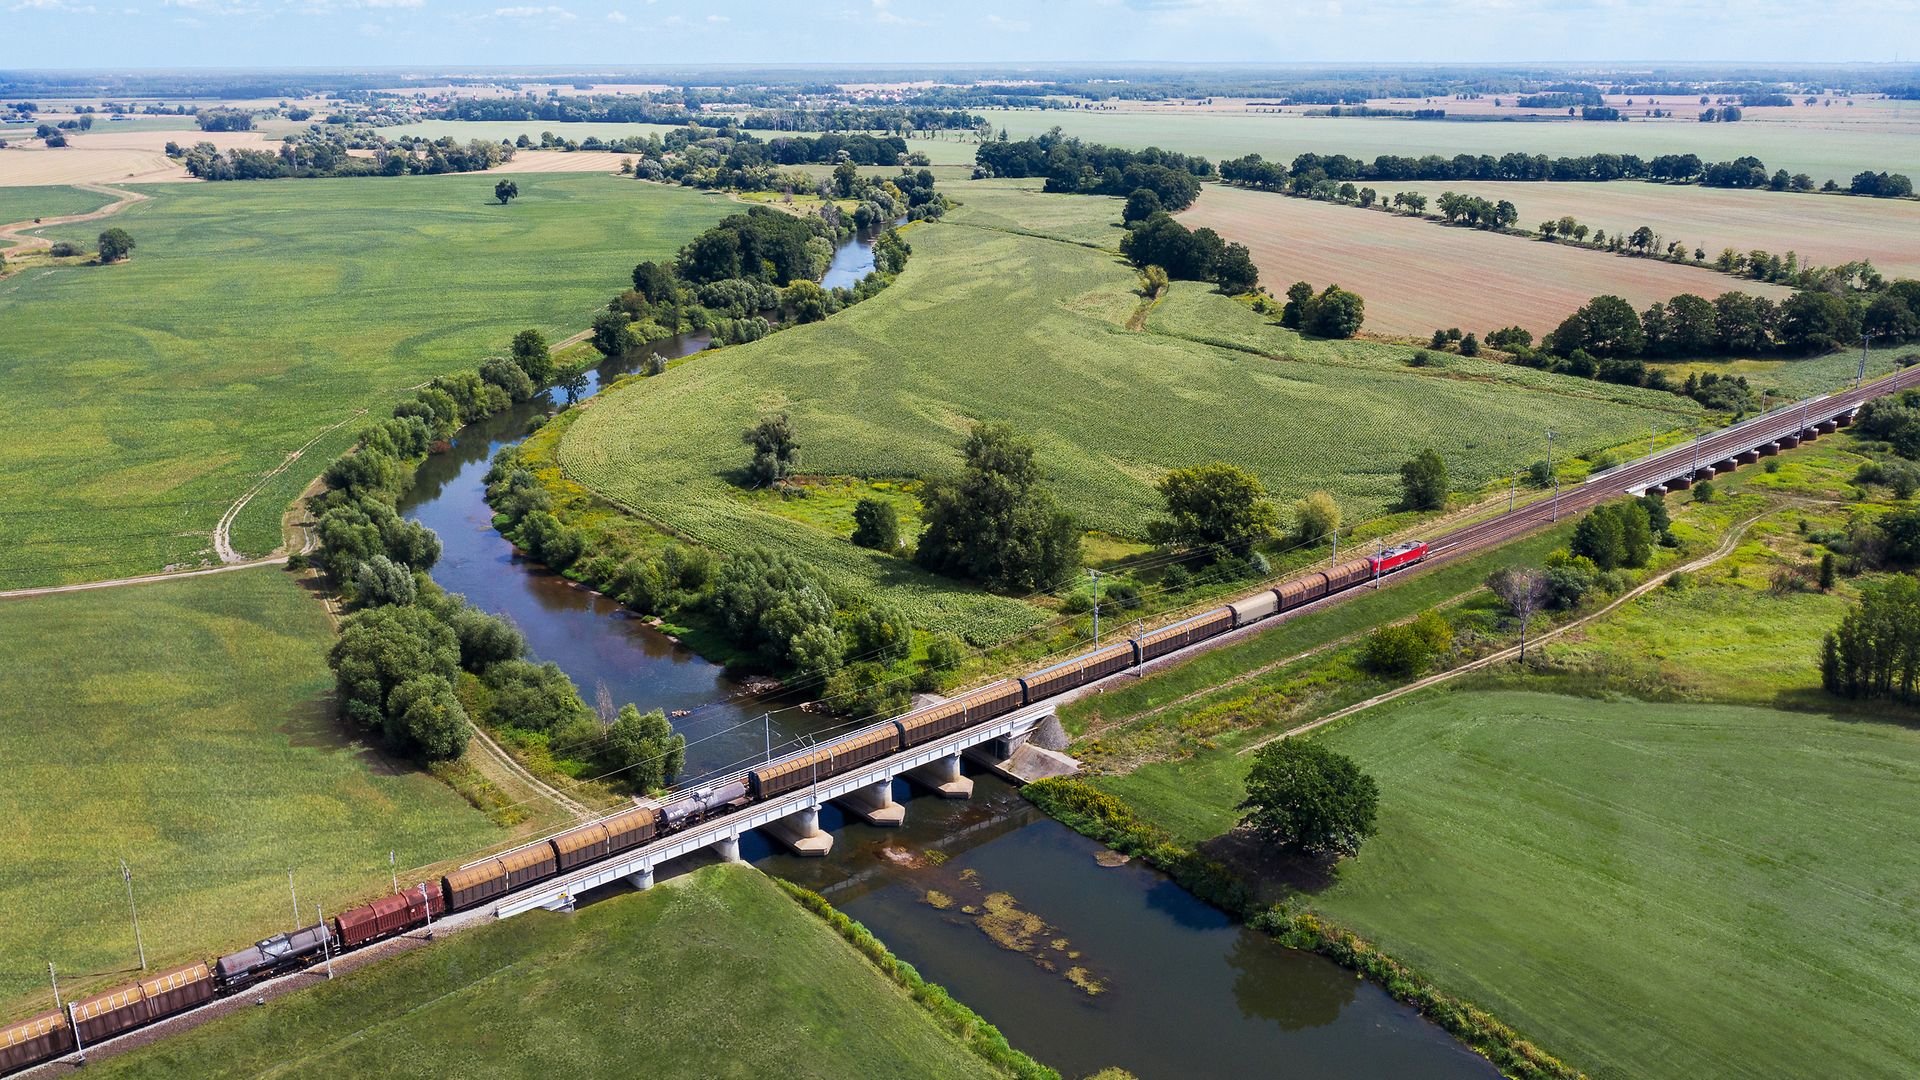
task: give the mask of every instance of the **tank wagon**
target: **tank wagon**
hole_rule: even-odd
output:
[[[310,964],[332,952],[348,951],[423,926],[448,913],[474,909],[519,889],[620,854],[754,802],[780,796],[995,719],[1223,634],[1301,607],[1423,561],[1429,554],[1427,542],[1417,541],[1288,580],[1210,610],[1011,679],[1005,679],[770,762],[739,775],[673,794],[665,803],[637,806],[470,864],[335,916],[331,921],[272,937],[217,960],[169,970],[134,984],[71,1003],[65,1010],[41,1014],[0,1029],[0,1074],[35,1065]]]

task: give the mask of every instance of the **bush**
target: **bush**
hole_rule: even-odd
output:
[[[1367,638],[1362,647],[1361,661],[1364,667],[1379,674],[1404,677],[1413,675],[1424,669],[1433,657],[1434,649],[1430,638],[1412,625],[1391,625],[1374,630]]]
[[[880,498],[862,497],[856,505],[853,514],[855,525],[851,540],[855,545],[876,550],[891,552],[900,548],[900,532],[897,511],[891,502]]]
[[[1446,464],[1437,451],[1428,448],[1403,465],[1401,472],[1403,488],[1402,507],[1413,510],[1434,510],[1445,508],[1449,490],[1449,482]]]

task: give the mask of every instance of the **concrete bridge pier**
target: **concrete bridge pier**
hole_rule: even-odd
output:
[[[720,839],[713,844],[714,850],[719,854],[723,861],[734,863],[743,861],[740,854],[738,834],[731,834]]]
[[[627,881],[637,889],[643,891],[651,888],[654,884],[654,871],[652,866],[645,866],[635,873],[628,876]]]
[[[1779,449],[1792,449],[1798,446],[1800,440],[1797,435],[1788,435],[1775,440],[1773,445]]]
[[[911,771],[907,774],[910,779],[929,788],[942,797],[958,799],[970,798],[973,787],[973,781],[962,774],[960,754],[954,752]]]
[[[798,856],[821,857],[829,853],[833,843],[833,836],[819,826],[819,805],[806,807],[794,816],[762,826],[765,832]]]
[[[1779,452],[1779,446],[1777,440],[1776,442],[1762,444],[1753,451],[1757,456],[1762,457],[1776,456]]]
[[[871,825],[887,827],[899,826],[904,823],[905,810],[903,805],[893,800],[891,779],[849,793],[837,800],[846,809]]]
[[[1756,463],[1761,455],[1757,450],[1749,450],[1736,455],[1734,460],[1737,464],[1748,465]]]

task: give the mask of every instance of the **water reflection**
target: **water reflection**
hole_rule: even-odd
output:
[[[815,889],[874,930],[895,952],[997,1024],[1014,1044],[1072,1077],[1117,1064],[1141,1077],[1494,1077],[1491,1066],[1373,986],[1319,957],[1287,950],[1196,899],[1153,870],[1137,864],[1103,867],[1094,857],[1106,850],[1037,813],[1009,785],[978,775],[971,802],[912,797],[905,827],[884,831],[853,822],[837,832],[834,852],[825,859],[803,860],[763,847],[755,850],[758,865]],[[982,918],[990,898],[1006,897],[998,923]]]

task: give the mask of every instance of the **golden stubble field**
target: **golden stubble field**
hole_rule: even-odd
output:
[[[47,150],[37,140],[0,149],[0,186],[33,186],[65,184],[187,182],[193,180],[179,163],[167,157],[163,149],[170,140],[185,146],[208,141],[224,150],[234,148],[267,149],[272,145],[261,132],[205,132],[190,130],[117,131],[104,130],[69,134],[69,146]]]
[[[1250,248],[1267,289],[1279,296],[1293,281],[1306,280],[1319,289],[1333,282],[1366,298],[1366,333],[1424,337],[1436,328],[1455,327],[1478,332],[1515,324],[1542,335],[1596,294],[1620,294],[1638,308],[1686,291],[1710,297],[1734,289],[1783,300],[1790,291],[1708,271],[1645,259],[1623,257],[1344,206],[1208,184],[1199,201],[1179,217],[1189,228],[1208,227]]]
[[[1520,212],[1520,227],[1535,229],[1541,221],[1566,215],[1610,234],[1648,226],[1666,240],[1681,240],[1689,250],[1698,247],[1712,257],[1728,246],[1742,252],[1760,248],[1777,254],[1795,250],[1802,264],[1833,265],[1868,258],[1884,275],[1912,277],[1920,274],[1920,201],[1725,189],[1636,182],[1590,183],[1462,182],[1431,181],[1379,185],[1386,192],[1416,191],[1434,200],[1446,190],[1514,203]]]

